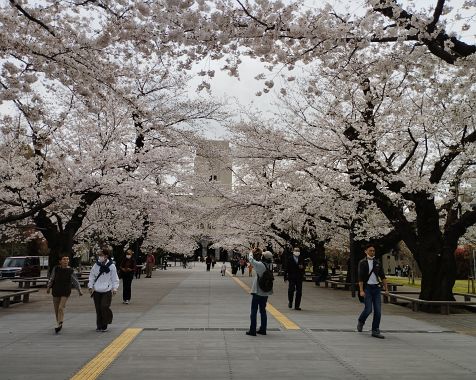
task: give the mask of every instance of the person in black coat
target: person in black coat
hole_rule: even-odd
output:
[[[206,266],[206,271],[210,271],[212,260],[212,259],[208,254],[205,260]]]
[[[300,250],[298,247],[294,247],[292,256],[288,257],[286,262],[286,266],[284,270],[284,282],[288,281],[288,307],[292,308],[294,298],[294,306],[295,310],[301,310],[300,306],[302,295],[302,285],[304,277],[305,271],[305,266],[303,258],[300,255]],[[295,300],[294,297],[294,292],[295,293]]]
[[[120,265],[121,276],[123,281],[123,304],[129,304],[131,297],[131,287],[133,278],[136,271],[136,265],[135,261],[132,257],[133,251],[129,249],[126,251],[126,255],[123,259]]]
[[[71,293],[72,287],[76,288],[80,296],[82,295],[80,284],[74,272],[73,268],[69,267],[69,255],[65,254],[61,254],[59,257],[59,265],[55,266],[52,271],[47,285],[47,293],[49,294],[52,289],[54,309],[57,323],[57,327],[55,327],[55,333],[57,333],[63,328],[64,312],[67,301]]]

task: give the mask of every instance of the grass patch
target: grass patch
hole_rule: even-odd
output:
[[[409,283],[409,279],[405,277],[387,276],[386,276],[389,282],[390,282],[403,285],[420,289],[421,287],[421,279],[419,278],[415,278],[414,284],[412,284],[411,279]],[[455,284],[453,288],[453,292],[462,293],[467,293],[468,291],[468,280],[456,280]],[[471,285],[470,287],[470,293],[471,291]]]

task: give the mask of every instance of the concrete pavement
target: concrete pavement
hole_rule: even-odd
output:
[[[268,336],[249,337],[243,333],[249,328],[250,297],[243,288],[251,284],[251,278],[238,276],[241,285],[229,276],[221,277],[218,267],[207,273],[203,264],[195,263],[193,268],[172,267],[165,271],[154,271],[152,279],[133,280],[132,302],[128,305],[122,304],[121,290],[113,301],[114,322],[107,333],[95,333],[95,315],[92,300],[86,295],[80,298],[74,291],[68,302],[63,329],[59,335],[54,334],[54,316],[51,298],[43,288],[32,296],[29,304],[16,304],[6,309],[0,309],[0,379],[69,379],[79,372],[78,379],[237,379],[258,377],[262,379],[406,379],[476,379],[476,313],[453,314],[449,316],[418,313],[397,305],[383,305],[382,331],[387,339],[381,340],[370,337],[368,322],[363,333],[356,333],[356,320],[362,306],[345,291],[317,287],[312,283],[304,283],[302,311],[287,308],[287,288],[281,276],[276,278],[275,293],[269,301],[282,316],[298,326],[299,330],[291,330],[268,313]],[[81,372],[94,358],[98,358],[89,373]],[[108,357],[111,363],[105,369],[105,363]],[[125,332],[134,334],[130,341]]]

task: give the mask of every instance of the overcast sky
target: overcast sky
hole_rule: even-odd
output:
[[[260,62],[245,58],[240,66],[240,78],[229,77],[227,73],[220,70],[221,65],[217,62],[199,64],[196,71],[215,69],[215,77],[211,83],[213,95],[220,99],[227,99],[232,104],[239,104],[248,109],[253,107],[265,112],[272,112],[276,111],[275,101],[280,87],[275,85],[272,92],[258,97],[256,93],[263,89],[263,81],[254,80],[255,76],[261,73],[267,73],[269,79],[276,79],[276,72],[270,74]],[[461,21],[447,24],[447,32],[455,33],[465,42],[472,43],[476,42],[476,21],[473,8],[471,13],[462,11],[464,17]],[[312,8],[321,8],[324,4],[329,3],[338,11],[358,15],[362,15],[366,9],[364,0],[333,0],[329,1],[313,0],[305,0],[305,7]],[[217,139],[226,137],[224,129],[212,122],[206,133],[206,137]],[[405,6],[411,3],[416,5],[416,9],[422,10],[435,5],[438,0],[420,0],[416,1],[398,1]],[[463,8],[464,0],[447,0],[447,4],[454,8],[450,15]],[[203,77],[197,77],[190,82],[191,94],[195,91],[197,85],[202,81]],[[469,30],[462,32],[461,26],[466,23],[472,26]],[[298,75],[298,70],[294,70],[293,75]]]

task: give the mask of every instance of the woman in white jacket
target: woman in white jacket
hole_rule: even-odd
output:
[[[110,308],[112,299],[112,295],[115,295],[119,286],[119,280],[116,267],[113,262],[109,257],[109,252],[107,249],[103,249],[98,255],[97,260],[91,269],[89,279],[88,288],[95,305],[97,319],[96,320],[97,327],[96,332],[106,332],[108,324],[112,323],[113,314]]]

